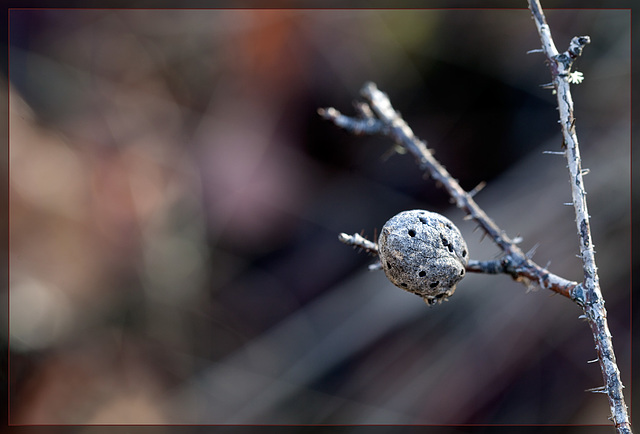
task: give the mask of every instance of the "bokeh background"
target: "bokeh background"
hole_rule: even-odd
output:
[[[375,81],[466,190],[487,181],[476,201],[511,236],[522,235],[524,251],[537,247],[534,260],[566,278],[582,280],[575,225],[565,160],[542,152],[560,150],[561,138],[553,94],[538,86],[550,80],[541,54],[525,54],[540,44],[528,10],[280,10],[10,10],[9,151],[10,209],[10,423],[25,424],[609,424],[606,396],[584,392],[602,383],[590,332],[574,303],[542,290],[530,290],[506,276],[467,275],[450,301],[429,309],[418,297],[393,287],[381,272],[366,271],[374,259],[337,242],[338,232],[362,232],[372,238],[389,217],[405,209],[422,208],[446,214],[462,230],[474,259],[493,259],[500,253],[430,180],[424,180],[411,158],[395,154],[385,138],[351,136],[318,117],[317,108],[333,106],[348,114],[365,80]],[[574,67],[586,75],[583,83],[573,87],[578,135],[581,143],[597,261],[623,383],[630,395],[630,10],[547,10],[547,16],[558,47],[564,51],[573,35],[591,35],[592,41]]]

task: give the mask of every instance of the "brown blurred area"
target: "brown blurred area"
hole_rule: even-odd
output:
[[[319,119],[316,108],[333,106],[348,114],[363,82],[375,81],[466,190],[487,180],[489,184],[475,199],[510,236],[522,235],[524,251],[537,247],[534,259],[562,277],[581,280],[576,233],[565,161],[542,151],[560,149],[561,141],[553,94],[537,86],[550,80],[541,55],[524,53],[540,45],[528,10],[10,10],[9,139],[9,230],[10,424],[609,424],[606,396],[584,392],[602,384],[590,332],[576,305],[542,290],[530,291],[505,276],[466,276],[449,302],[429,309],[421,300],[392,286],[381,273],[366,271],[371,259],[337,242],[338,232],[363,232],[370,237],[396,212],[419,207],[443,213],[460,227],[474,259],[492,259],[500,252],[448,203],[445,193],[422,177],[411,158],[389,154],[392,144],[379,137],[354,137]],[[584,73],[586,81],[573,87],[578,136],[581,142],[596,256],[622,379],[630,392],[630,12],[626,10],[550,10],[546,14],[559,49],[565,49],[572,36],[588,34],[593,40],[574,67]]]

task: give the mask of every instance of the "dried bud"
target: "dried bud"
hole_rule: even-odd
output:
[[[434,304],[446,299],[454,293],[456,285],[464,276],[469,257],[466,244],[459,230],[450,220],[439,214],[422,210],[411,210],[402,212],[391,218],[383,227],[378,242],[378,251],[383,270],[390,281],[395,285],[405,290],[416,294],[423,298],[428,305]]]

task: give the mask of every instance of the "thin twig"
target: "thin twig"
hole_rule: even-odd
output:
[[[599,285],[594,248],[591,235],[583,177],[584,172],[581,166],[581,160],[575,128],[575,120],[569,82],[570,71],[574,61],[581,53],[584,46],[590,42],[589,36],[573,37],[568,49],[562,53],[558,53],[542,9],[538,0],[529,0],[529,5],[540,36],[544,53],[548,61],[557,98],[566,156],[570,174],[572,195],[584,272],[584,303],[582,307],[593,334],[600,366],[605,384],[602,389],[608,396],[612,419],[618,433],[631,433],[631,427],[623,394],[623,387],[616,361],[610,332],[608,326],[604,301]]]
[[[345,233],[341,233],[339,236],[339,240],[344,243],[352,246],[361,248],[369,253],[377,255],[378,253],[378,248],[377,244],[373,242],[368,240],[360,234],[349,235]]]
[[[361,92],[377,119],[372,119],[368,116],[350,117],[342,114],[334,108],[320,109],[318,113],[348,131],[358,134],[368,133],[386,135],[409,153],[414,156],[420,168],[446,189],[457,205],[479,224],[486,234],[488,234],[505,253],[499,272],[507,274],[528,286],[533,282],[544,288],[566,296],[579,304],[583,302],[582,287],[576,282],[570,281],[554,274],[534,262],[516,245],[516,241],[509,238],[486,214],[477,204],[470,193],[466,192],[439,162],[433,156],[424,142],[417,138],[403,119],[393,108],[386,94],[377,89],[375,84],[370,82],[365,84]],[[358,243],[355,239],[356,235],[347,239],[346,234],[340,238],[344,242],[370,250],[367,245]],[[467,269],[474,272],[489,272],[481,267],[473,266]],[[367,127],[371,125],[376,125],[375,129]]]

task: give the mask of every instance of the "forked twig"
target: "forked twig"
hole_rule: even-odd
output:
[[[371,109],[370,113],[354,117],[345,116],[334,108],[320,109],[319,114],[342,128],[357,134],[369,133],[386,135],[415,158],[420,168],[446,189],[457,205],[487,233],[504,252],[504,256],[496,263],[488,263],[470,260],[467,267],[467,271],[490,273],[505,273],[529,286],[533,281],[542,287],[563,295],[582,305],[583,301],[582,287],[576,282],[568,280],[554,274],[532,261],[486,214],[477,204],[470,193],[465,191],[440,163],[436,160],[423,141],[416,137],[411,129],[397,112],[393,108],[387,96],[377,88],[375,84],[369,82],[364,85],[361,92]],[[360,243],[362,237],[354,235],[341,234],[340,239],[348,244],[356,245],[369,250],[366,245]]]
[[[585,278],[583,283],[570,281],[554,274],[534,262],[486,214],[473,199],[476,189],[467,193],[439,162],[433,156],[424,142],[417,138],[401,116],[394,110],[387,96],[372,83],[366,83],[360,92],[367,102],[356,104],[358,115],[354,117],[344,115],[333,108],[319,109],[319,114],[342,128],[355,134],[379,134],[387,136],[416,159],[418,166],[447,191],[457,206],[467,213],[467,218],[475,220],[485,233],[490,236],[504,253],[500,259],[493,261],[482,261],[470,260],[467,266],[468,271],[493,274],[504,273],[529,286],[533,283],[568,297],[581,307],[593,333],[600,365],[605,385],[591,390],[598,393],[606,393],[610,402],[611,417],[618,433],[631,433],[631,428],[623,395],[619,372],[614,353],[596,267],[582,176],[587,173],[582,169],[573,113],[573,106],[569,86],[570,81],[578,83],[582,80],[582,73],[571,72],[572,65],[590,39],[586,36],[573,38],[569,47],[564,53],[558,53],[538,0],[529,0],[529,5],[541,39],[542,49],[530,51],[545,53],[554,81],[545,86],[553,89],[557,95],[565,149],[563,153],[567,157],[571,180],[573,202],[580,241],[580,248]],[[339,235],[342,242],[361,248],[373,254],[377,254],[377,245],[358,234],[348,235],[343,233]]]

